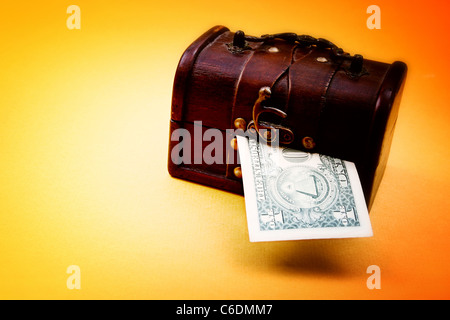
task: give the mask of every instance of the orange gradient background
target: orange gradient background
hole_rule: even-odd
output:
[[[1,2],[0,12],[0,299],[450,299],[449,229],[450,225],[450,172],[449,165],[450,117],[448,80],[450,48],[448,39],[450,7],[445,1],[225,1],[71,1]],[[218,24],[253,35],[290,31],[329,39],[350,53],[359,53],[369,59],[390,62],[400,59],[409,65],[408,75],[387,169],[370,214],[374,234],[372,238],[249,243],[243,197],[169,177],[166,169],[172,84],[179,58],[188,45],[209,28]],[[81,30],[69,30],[66,26],[67,6],[77,4],[81,10]],[[371,3],[381,7],[381,30],[368,30],[366,9]],[[77,264],[81,271],[81,289],[68,290],[66,268]],[[381,289],[368,290],[366,284],[370,264],[381,268]]]

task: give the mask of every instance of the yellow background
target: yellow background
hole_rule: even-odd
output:
[[[448,80],[450,48],[448,41],[450,7],[443,1],[224,1],[73,1],[1,1],[0,13],[0,299],[435,299],[450,299],[449,227],[450,223],[450,172],[449,165],[450,117]],[[374,238],[257,243],[249,243],[243,197],[172,178],[168,175],[166,167],[173,77],[180,57],[186,47],[206,30],[218,24],[253,35],[287,31],[327,38],[351,53],[359,53],[370,59],[388,62],[402,60],[408,64],[409,71],[387,170],[371,212]],[[81,10],[81,30],[69,30],[66,26],[67,6],[77,4]],[[366,7],[376,3],[381,9],[381,30],[368,30]],[[369,290],[366,285],[369,265],[378,265],[381,270],[381,290]],[[68,290],[66,268],[77,264],[81,271],[81,289]]]

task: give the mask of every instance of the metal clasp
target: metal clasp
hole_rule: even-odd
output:
[[[272,113],[283,118],[287,117],[286,113],[276,108],[263,106],[262,102],[270,98],[271,95],[271,91],[270,87],[262,87],[259,91],[259,95],[256,101],[255,101],[252,114],[253,120],[248,123],[247,130],[251,133],[258,133],[261,138],[269,143],[274,143],[278,140],[280,144],[288,144],[292,143],[294,139],[294,135],[292,131],[288,128],[283,126],[270,123],[262,121],[260,123],[259,119],[260,115],[267,112]]]

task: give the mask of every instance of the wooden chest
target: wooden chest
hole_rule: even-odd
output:
[[[360,177],[367,204],[371,205],[385,169],[396,122],[401,94],[407,68],[403,62],[397,61],[391,64],[368,60],[359,55],[350,55],[329,41],[290,33],[251,37],[240,31],[233,33],[223,26],[216,26],[207,31],[189,46],[181,57],[174,80],[171,117],[168,167],[170,175],[243,195],[243,188],[239,164],[235,161],[237,150],[232,130],[239,129],[261,132],[263,128],[279,130],[278,137],[265,137],[276,140],[281,144],[299,150],[319,153],[354,162]],[[220,129],[222,148],[217,152],[214,162],[203,159],[204,152],[218,137],[213,139],[209,129]]]

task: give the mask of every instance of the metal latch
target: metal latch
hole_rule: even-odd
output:
[[[294,139],[294,135],[291,129],[283,126],[263,121],[259,121],[260,115],[264,113],[271,113],[281,117],[282,118],[286,118],[287,114],[281,110],[271,107],[263,106],[262,102],[270,98],[271,94],[271,90],[270,87],[262,87],[259,91],[259,95],[256,101],[255,101],[252,114],[253,120],[249,122],[247,129],[250,134],[257,134],[265,141],[269,143],[274,143],[278,141],[281,144],[288,144],[292,143]]]

